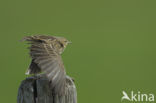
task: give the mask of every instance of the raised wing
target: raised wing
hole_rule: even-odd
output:
[[[49,42],[49,41],[47,43],[47,40],[50,40],[48,39],[44,39],[36,36],[35,37],[33,36],[29,36],[25,38],[24,39],[24,40],[29,41],[31,45],[29,49],[30,49],[30,54],[35,63],[40,67],[41,71],[45,73],[48,78],[51,82],[52,89],[54,90],[54,93],[56,93],[60,95],[62,95],[64,94],[65,86],[65,77],[66,75],[63,63],[61,57],[58,53],[55,52],[55,49],[54,49],[52,44],[50,44],[54,41]]]

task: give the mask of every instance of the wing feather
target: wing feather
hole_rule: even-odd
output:
[[[54,89],[55,93],[58,93],[60,95],[64,94],[65,84],[65,77],[66,75],[64,67],[61,56],[57,53],[55,51],[50,43],[44,42],[47,41],[39,37],[28,36],[30,37],[27,37],[23,40],[29,41],[31,45],[29,49],[30,49],[30,54],[35,63],[41,68],[41,71],[45,73],[50,81],[51,81],[52,86]]]

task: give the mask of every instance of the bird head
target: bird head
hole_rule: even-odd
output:
[[[55,37],[57,42],[56,48],[58,49],[59,54],[61,54],[67,46],[67,45],[71,43],[71,42],[66,39],[67,38],[61,37]]]

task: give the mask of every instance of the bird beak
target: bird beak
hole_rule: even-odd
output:
[[[69,41],[68,40],[68,44],[71,44],[73,42]]]

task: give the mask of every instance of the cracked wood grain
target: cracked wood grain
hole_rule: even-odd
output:
[[[33,76],[28,78],[27,78],[21,82],[21,84],[18,91],[17,102],[18,103],[77,103],[77,93],[75,85],[72,78],[68,76],[66,76],[66,82],[65,91],[65,95],[63,96],[54,95],[52,90],[51,90],[49,81],[48,80],[45,76]]]

